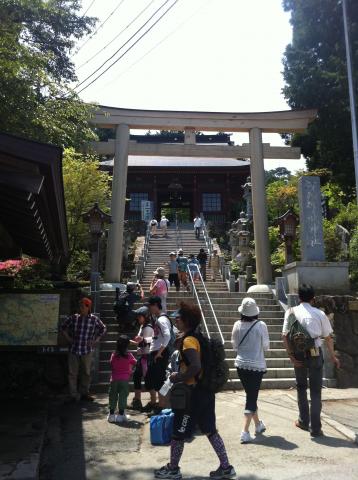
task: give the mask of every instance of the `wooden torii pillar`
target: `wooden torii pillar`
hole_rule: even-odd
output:
[[[128,155],[208,157],[223,158],[250,158],[251,173],[257,283],[264,285],[272,283],[272,275],[270,259],[266,194],[265,189],[264,159],[300,159],[300,148],[286,147],[273,147],[262,142],[262,133],[292,133],[305,131],[309,122],[314,120],[317,114],[316,110],[246,113],[227,113],[137,110],[101,106],[90,121],[101,128],[116,128],[116,138],[107,142],[93,142],[92,147],[99,154],[114,155],[113,184],[111,211],[113,223],[110,227],[108,241],[105,280],[109,282],[119,282],[121,274],[126,190],[128,161]],[[141,144],[129,141],[130,129],[185,130],[185,144]],[[250,143],[241,146],[221,145],[196,145],[194,131],[216,131],[249,132]]]

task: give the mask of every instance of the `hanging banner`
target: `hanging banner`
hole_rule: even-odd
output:
[[[154,210],[152,201],[142,200],[141,203],[141,219],[146,222],[149,222],[153,217],[153,212]]]

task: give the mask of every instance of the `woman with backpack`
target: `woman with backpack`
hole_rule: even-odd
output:
[[[154,277],[150,285],[149,291],[152,296],[156,296],[160,297],[162,306],[162,312],[165,313],[167,312],[167,303],[166,301],[170,285],[169,281],[165,277],[165,267],[158,267],[154,272]]]
[[[147,306],[143,306],[134,311],[134,313],[140,326],[138,334],[131,342],[133,344],[137,346],[137,361],[133,375],[134,389],[134,397],[132,401],[131,407],[136,410],[142,411],[143,406],[141,401],[142,383],[147,373],[149,352],[154,330],[151,321],[149,309]]]
[[[155,478],[170,479],[182,479],[179,464],[183,452],[185,439],[190,437],[194,426],[198,425],[202,431],[207,437],[219,459],[220,463],[218,470],[210,472],[210,478],[219,479],[230,479],[236,477],[235,469],[229,463],[224,443],[216,428],[215,407],[215,393],[204,389],[199,382],[205,370],[204,338],[200,332],[201,314],[199,307],[193,304],[181,302],[180,307],[173,315],[180,333],[178,344],[180,355],[180,361],[179,372],[172,373],[169,378],[174,384],[171,394],[171,403],[174,415],[173,433],[170,448],[170,462],[161,468],[154,471]]]
[[[267,326],[264,322],[257,319],[260,311],[254,299],[248,297],[243,299],[241,304],[238,309],[241,315],[241,319],[234,324],[232,335],[232,341],[233,347],[237,354],[235,361],[239,378],[244,388],[246,395],[246,403],[244,413],[244,423],[242,432],[240,436],[240,440],[243,444],[251,442],[253,439],[250,434],[249,429],[251,421],[254,420],[256,434],[263,433],[266,429],[264,423],[259,419],[257,411],[257,400],[263,376],[266,371],[266,364],[264,352],[269,349],[269,338]]]

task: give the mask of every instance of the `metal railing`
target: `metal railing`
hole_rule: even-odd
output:
[[[181,232],[179,226],[177,211],[175,209],[175,229],[176,247],[176,252],[178,252],[179,248],[182,248],[182,239]]]
[[[197,265],[197,269],[203,290],[206,296],[208,305],[211,311],[213,317],[216,324],[217,329],[223,345],[224,345],[225,341],[214,309],[204,282],[199,268]],[[193,296],[195,296],[200,309],[204,320],[204,324],[209,338],[210,336],[205,318],[201,304],[203,300],[199,297],[198,293],[192,273],[188,266],[189,279],[190,277],[192,288]]]
[[[202,318],[207,335],[209,339],[211,338],[207,323],[205,317],[205,316],[200,300],[199,296],[194,284],[194,280],[191,273],[190,269],[188,268],[189,277],[191,281],[192,287],[193,296],[195,297],[198,305],[201,312]]]

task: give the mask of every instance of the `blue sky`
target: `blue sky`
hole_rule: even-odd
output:
[[[288,106],[281,92],[284,84],[282,74],[282,58],[285,47],[291,40],[292,33],[288,14],[283,11],[281,0],[179,0],[163,19],[117,63],[95,83],[80,93],[85,101],[95,101],[101,104],[121,107],[150,109],[246,112],[254,111],[287,110]],[[95,0],[87,14],[99,17],[99,25],[114,11],[102,28],[84,44],[84,39],[79,42],[80,51],[72,58],[76,65],[78,78],[82,81],[97,68],[135,33],[165,0]],[[305,166],[304,160],[265,160],[265,168],[284,166],[294,171]],[[277,146],[282,144],[279,135],[265,135],[263,140]],[[247,134],[235,134],[232,139],[237,143],[248,142]],[[165,7],[148,23],[147,27],[175,1],[169,0]],[[129,28],[125,27],[146,7],[145,11]],[[93,0],[83,0],[83,13],[91,4]],[[121,30],[125,30],[110,45],[104,48]],[[136,37],[118,53],[123,53],[134,41]]]

